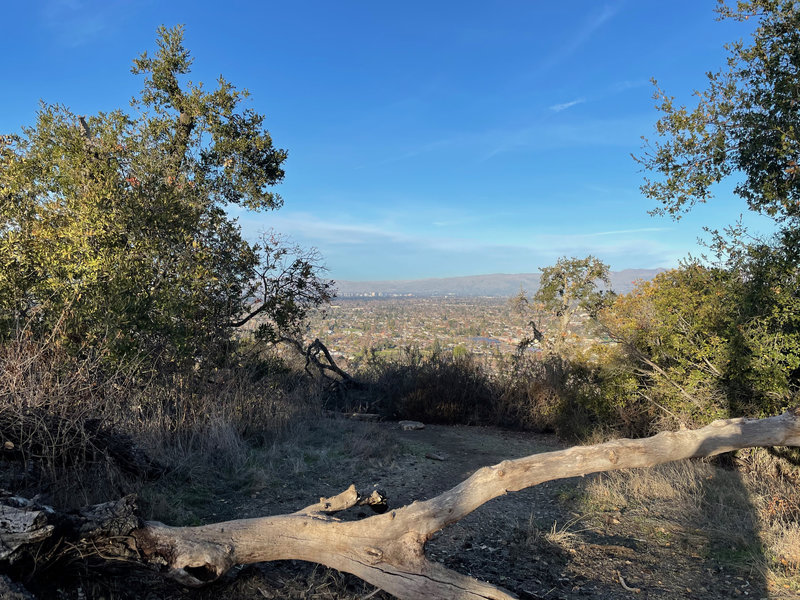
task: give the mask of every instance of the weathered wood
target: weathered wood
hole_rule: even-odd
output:
[[[49,524],[46,511],[34,509],[27,506],[25,500],[20,498],[11,497],[4,499],[0,509],[0,562],[12,563],[16,561],[19,555],[18,550],[32,544],[45,540],[51,536],[54,526]]]
[[[196,586],[215,580],[234,565],[276,560],[295,559],[316,562],[354,574],[401,599],[513,599],[509,592],[455,572],[425,559],[424,545],[436,531],[459,520],[492,498],[546,481],[623,468],[644,467],[692,457],[709,456],[746,447],[773,446],[800,446],[800,408],[776,417],[758,420],[740,419],[721,420],[699,430],[661,433],[648,439],[622,439],[596,445],[538,454],[479,469],[468,479],[436,497],[358,521],[340,521],[331,514],[359,504],[370,504],[377,498],[360,496],[354,487],[292,514],[231,521],[196,527],[177,528],[151,521],[129,529],[126,548],[134,548],[139,561],[156,566],[185,585]]]
[[[83,556],[99,554],[110,557],[139,560],[140,555],[132,543],[131,532],[142,527],[144,523],[136,514],[135,495],[129,495],[119,500],[95,505],[68,512],[59,512],[35,501],[13,496],[0,492],[0,564],[12,565],[20,560],[41,555],[49,554],[52,559],[71,554]]]

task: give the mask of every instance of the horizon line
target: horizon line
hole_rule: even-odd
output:
[[[531,272],[505,273],[506,272],[483,273],[468,275],[435,276],[388,279],[343,279],[331,278],[334,282],[355,283],[370,283],[374,284],[381,283],[402,283],[437,280],[448,279],[463,279],[479,277],[506,276],[506,277],[537,276],[541,275],[541,271]],[[610,273],[622,273],[628,271],[665,271],[669,269],[665,267],[632,267],[628,268],[615,270],[610,270]]]

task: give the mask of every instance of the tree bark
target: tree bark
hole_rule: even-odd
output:
[[[383,499],[377,494],[362,498],[354,487],[292,514],[224,522],[196,527],[175,528],[153,521],[131,526],[111,503],[98,513],[106,518],[95,519],[106,542],[112,535],[120,547],[117,553],[154,566],[185,585],[198,586],[218,578],[236,564],[292,559],[316,562],[354,574],[401,599],[414,600],[437,598],[458,600],[515,598],[511,593],[450,570],[425,559],[424,546],[435,532],[457,521],[495,497],[547,481],[609,470],[650,466],[686,458],[708,456],[747,447],[800,446],[800,407],[775,417],[763,419],[732,419],[716,421],[703,429],[662,433],[646,439],[621,439],[601,444],[533,455],[483,468],[455,487],[431,499],[357,521],[339,521],[331,514],[359,504],[379,504]],[[15,552],[19,552],[19,530],[29,525],[32,538],[41,539],[47,519],[26,517],[23,524],[7,529],[5,519],[0,518],[0,541],[5,548],[17,543]],[[89,518],[72,518],[84,527],[78,534],[86,537]],[[126,536],[119,527],[130,527]]]

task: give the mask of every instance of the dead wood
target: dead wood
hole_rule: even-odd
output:
[[[358,388],[362,385],[345,371],[339,367],[328,349],[322,341],[316,338],[308,347],[304,352],[306,360],[305,370],[309,373],[309,366],[313,364],[322,376],[329,371],[334,373],[340,377],[342,383],[345,387]],[[325,362],[319,359],[320,352],[324,356]]]
[[[623,468],[644,467],[692,457],[710,456],[746,447],[800,446],[800,408],[778,416],[760,420],[740,419],[719,420],[699,430],[661,433],[646,439],[622,439],[596,445],[538,454],[482,468],[453,488],[433,498],[358,521],[339,521],[332,514],[356,505],[383,502],[380,495],[361,496],[353,486],[339,495],[322,500],[293,514],[231,521],[196,527],[175,528],[156,522],[139,523],[132,516],[132,503],[108,503],[93,520],[88,514],[98,514],[97,506],[66,522],[84,525],[60,528],[83,544],[88,539],[105,542],[104,552],[154,566],[185,585],[196,586],[215,580],[236,564],[289,559],[311,561],[354,574],[401,599],[509,599],[515,596],[499,588],[458,573],[427,560],[423,547],[435,532],[459,520],[492,498],[551,480]],[[13,552],[21,552],[20,532],[29,532],[31,545],[41,543],[42,536],[56,538],[58,528],[47,529],[54,521],[52,515],[40,507],[28,507],[32,514],[11,518],[0,517],[0,540],[4,549],[16,545]],[[90,531],[96,522],[100,529]]]

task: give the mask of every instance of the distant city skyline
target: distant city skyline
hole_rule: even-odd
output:
[[[769,220],[750,214],[725,183],[717,197],[678,222],[646,214],[656,206],[638,192],[643,177],[630,154],[640,152],[641,136],[653,137],[655,120],[652,77],[679,102],[692,103],[691,90],[705,87],[705,73],[724,66],[724,44],[748,35],[751,23],[716,22],[713,0],[638,1],[502,2],[375,3],[366,1],[281,3],[244,0],[222,4],[205,1],[47,0],[7,5],[0,72],[7,90],[0,113],[0,133],[11,133],[33,123],[39,100],[63,104],[79,115],[124,108],[142,84],[130,71],[132,58],[154,49],[156,26],[186,24],[185,43],[195,60],[190,78],[212,89],[219,74],[252,94],[248,107],[264,114],[276,146],[289,150],[285,182],[276,188],[286,201],[283,209],[259,215],[231,208],[249,239],[270,227],[322,252],[332,278],[354,281],[416,279],[500,273],[531,273],[563,256],[595,255],[615,269],[675,267],[686,255],[704,252],[697,242],[705,226],[722,229],[743,214],[755,231],[769,231]]]

